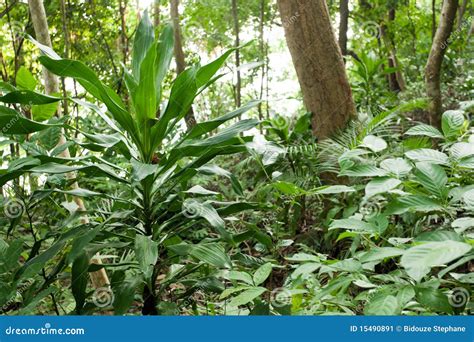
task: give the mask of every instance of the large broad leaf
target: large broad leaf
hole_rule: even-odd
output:
[[[156,44],[156,49],[155,72],[155,76],[156,98],[158,105],[161,100],[161,86],[164,79],[169,69],[174,50],[174,38],[173,27],[170,23],[163,28],[163,29]]]
[[[440,211],[444,210],[442,203],[436,201],[426,196],[418,195],[407,195],[409,196],[400,197],[390,203],[387,207],[386,214],[401,214],[409,211],[416,212],[423,212]]]
[[[25,90],[18,91],[14,91],[10,92],[3,96],[0,96],[0,102],[9,103],[14,104],[12,103],[17,103],[27,105],[41,105],[58,102],[62,98],[53,96],[45,95],[33,91]]]
[[[465,119],[463,111],[457,110],[449,110],[444,112],[442,116],[442,128],[443,132],[446,137],[451,137],[459,135],[462,128],[464,124]]]
[[[381,315],[385,316],[392,315],[399,315],[401,311],[398,301],[396,297],[383,292],[381,292],[372,297],[365,307],[364,312],[365,315]]]
[[[140,70],[140,79],[136,90],[133,97],[133,101],[137,118],[139,122],[139,126],[140,132],[145,133],[150,129],[147,126],[148,120],[156,118],[157,101],[156,97],[155,70],[156,49],[154,43],[148,51],[141,63]]]
[[[13,109],[2,106],[0,106],[0,128],[1,126],[0,132],[3,134],[28,134],[44,130],[51,127],[59,127],[63,124],[45,124],[30,120],[20,114]]]
[[[137,81],[142,77],[140,68],[144,59],[153,43],[155,39],[154,32],[154,27],[150,19],[147,11],[145,11],[141,19],[136,32],[133,45],[132,66],[133,75]]]
[[[16,84],[20,89],[32,91],[35,89],[38,82],[27,68],[23,66],[22,66],[18,69],[16,77]]]
[[[401,182],[401,181],[397,179],[386,177],[382,177],[380,178],[375,178],[369,182],[366,186],[365,191],[366,197],[371,197],[378,194],[385,193],[395,188],[402,183]]]
[[[241,115],[251,109],[256,107],[262,101],[252,101],[236,110],[219,117],[215,119],[200,123],[196,124],[188,133],[186,136],[186,139],[191,139],[195,138],[212,131],[224,123],[232,119]]]
[[[230,259],[223,248],[219,244],[213,243],[209,243],[205,244],[200,244],[192,246],[189,251],[189,254],[199,260],[212,265],[219,268],[231,268],[232,264]]]
[[[447,155],[442,152],[436,150],[430,149],[426,149],[418,149],[409,151],[405,153],[408,158],[417,162],[426,162],[434,164],[447,165],[449,164],[449,159]]]
[[[335,194],[344,193],[355,192],[356,190],[352,187],[347,186],[343,185],[334,185],[332,186],[324,186],[316,188],[310,191],[310,193],[319,194]]]
[[[141,271],[143,272],[146,281],[150,283],[151,277],[152,279],[153,270],[158,259],[158,250],[157,243],[147,236],[141,235],[137,235],[135,239],[135,254],[139,263]]]
[[[412,167],[405,159],[401,158],[391,158],[383,160],[380,164],[380,167],[388,172],[395,175],[398,179],[409,174],[412,169]]]
[[[253,281],[255,286],[256,285],[257,286],[261,284],[268,278],[271,273],[272,269],[272,264],[270,263],[265,263],[265,264],[259,267],[255,272],[253,276]]]
[[[348,169],[341,171],[340,176],[361,177],[368,177],[383,176],[387,175],[388,172],[375,166],[366,164],[361,164],[352,167]]]
[[[229,304],[229,306],[238,306],[247,304],[255,299],[265,292],[267,291],[267,289],[262,287],[254,287],[244,291],[234,298],[232,300]]]
[[[448,179],[445,171],[442,167],[438,165],[425,162],[421,162],[416,164],[416,168],[415,175],[420,184],[430,192],[440,198],[444,198],[448,195],[448,190],[446,186]]]
[[[329,228],[329,230],[336,229],[346,229],[365,232],[374,233],[378,232],[378,230],[376,226],[370,223],[365,222],[354,218],[347,218],[349,219],[344,219],[334,220],[331,224]]]
[[[424,124],[420,124],[411,128],[406,132],[405,131],[405,135],[411,135],[420,136],[418,135],[427,136],[433,138],[440,138],[440,139],[444,138],[443,134],[437,129],[434,127],[430,125]]]
[[[363,263],[377,261],[382,260],[386,258],[390,258],[402,255],[405,251],[402,249],[391,247],[377,247],[379,248],[374,248],[362,254],[359,258],[359,260]]]
[[[406,270],[409,275],[415,280],[419,282],[423,277],[429,273],[432,267],[438,266],[442,266],[468,253],[472,248],[469,244],[448,240],[449,241],[437,242],[432,242],[412,247],[404,253],[401,259],[401,264]]]
[[[373,151],[374,152],[380,152],[386,149],[388,145],[387,144],[385,140],[379,137],[372,135],[368,135],[363,139],[362,146],[366,147]]]
[[[438,289],[431,288],[429,287],[425,288],[421,287],[416,287],[416,298],[419,303],[431,310],[435,312],[441,312],[449,314],[453,314],[453,308],[447,296]]]

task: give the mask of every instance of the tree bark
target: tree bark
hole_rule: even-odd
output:
[[[170,12],[172,20],[174,31],[174,53],[176,64],[177,73],[178,75],[184,71],[186,67],[185,56],[183,49],[182,40],[181,28],[180,24],[179,11],[179,0],[170,0]],[[186,125],[188,130],[195,126],[197,122],[192,107],[191,107],[188,112],[185,118]]]
[[[442,110],[442,100],[440,80],[441,80],[441,70],[442,64],[448,45],[450,36],[452,31],[458,5],[458,0],[444,0],[442,8],[441,16],[438,27],[436,31],[430,52],[425,70],[425,82],[427,95],[429,99],[428,118],[429,123],[436,126],[440,126]]]
[[[405,83],[403,75],[399,69],[399,65],[395,43],[393,37],[387,31],[386,25],[382,24],[380,30],[382,38],[387,49],[389,54],[388,59],[388,64],[389,68],[393,68],[397,69],[397,70],[388,74],[389,88],[391,91],[396,92],[405,91]],[[395,20],[396,12],[395,8],[390,8],[388,12],[388,20],[390,24]]]
[[[338,40],[339,46],[341,50],[342,55],[345,56],[348,54],[347,47],[347,32],[348,28],[349,10],[349,0],[340,0],[339,9],[340,22],[339,25],[339,35]]]
[[[235,91],[235,96],[236,106],[238,109],[241,105],[241,96],[242,98],[241,91],[242,85],[240,67],[241,64],[240,51],[238,48],[235,53],[236,80]],[[235,43],[234,45],[237,49],[240,45],[240,29],[238,11],[238,4],[237,0],[232,0],[232,14],[234,27]]]
[[[312,123],[313,134],[320,139],[329,137],[346,126],[349,120],[354,117],[356,112],[351,89],[348,81],[342,56],[331,23],[328,9],[325,1],[310,1],[278,0],[278,4],[284,25],[287,44],[289,48],[303,94],[303,99],[306,107],[313,114]]]
[[[48,26],[47,18],[42,0],[28,0],[29,8],[37,41],[46,46],[52,47]],[[45,68],[43,68],[43,74],[45,86],[45,90],[47,94],[57,93],[59,90],[59,84],[58,79],[55,75]],[[94,287],[99,288],[110,284],[106,271],[103,268],[97,272],[89,273]],[[86,209],[84,203],[80,197],[72,197],[77,206],[79,211],[86,212]],[[70,158],[69,149],[65,149],[60,155],[65,158]],[[63,133],[60,137],[58,145],[63,145],[67,142]],[[85,224],[89,223],[89,218],[84,214],[81,219],[82,223]],[[91,263],[100,264],[102,263],[100,258],[91,258]],[[75,179],[76,177],[74,173],[70,173],[66,175],[70,179]],[[77,182],[73,182],[72,188],[79,188]],[[61,116],[61,110],[59,107],[56,115]]]

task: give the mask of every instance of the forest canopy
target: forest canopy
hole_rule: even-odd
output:
[[[0,313],[7,315],[467,315],[473,313],[474,253],[474,57],[474,4],[466,0],[113,0],[4,0],[0,7],[0,208]]]

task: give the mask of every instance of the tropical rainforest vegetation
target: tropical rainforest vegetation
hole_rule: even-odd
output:
[[[473,2],[465,0],[136,0],[2,0],[0,7],[0,188],[0,312],[5,315],[320,315],[466,315],[473,312],[474,254],[474,135]]]

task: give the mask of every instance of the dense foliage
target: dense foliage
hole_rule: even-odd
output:
[[[293,70],[272,68],[271,58],[280,59],[285,44],[267,37],[288,23],[277,22],[275,5],[266,1],[241,1],[238,19],[245,39],[256,36],[258,40],[237,47],[229,23],[232,19],[229,3],[221,0],[183,1],[182,29],[188,67],[176,76],[172,70],[175,33],[162,11],[158,28],[145,11],[137,22],[139,10],[128,4],[127,22],[118,29],[122,3],[70,1],[61,14],[48,17],[54,50],[37,41],[30,21],[20,22],[29,9],[21,0],[0,17],[1,37],[0,128],[2,212],[0,219],[0,305],[2,314],[100,314],[289,315],[354,314],[377,315],[472,314],[474,222],[474,114],[472,48],[468,44],[470,26],[461,17],[444,64],[443,94],[447,97],[439,128],[426,122],[422,70],[431,45],[431,16],[425,13],[430,4],[398,1],[373,1],[371,8],[354,4],[352,20],[366,29],[353,35],[350,46],[355,57],[346,56],[346,66],[359,115],[330,139],[319,140],[311,132],[311,113],[304,112]],[[48,94],[41,80],[43,67],[63,81],[60,93]],[[394,72],[403,72],[407,89],[392,91],[388,80]],[[235,69],[235,51],[241,54],[242,90],[227,72]],[[385,65],[392,47],[397,46],[399,67]],[[386,22],[386,7],[394,6],[400,15]],[[93,279],[105,271],[110,283],[97,285]],[[184,122],[193,107],[197,121],[188,128]],[[61,5],[56,1],[45,1],[47,11],[52,13]],[[337,6],[329,1],[329,9],[334,19]],[[284,100],[276,99],[289,83]],[[92,19],[91,27],[78,17]]]

